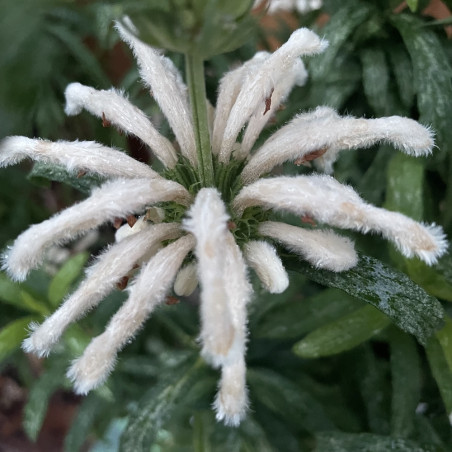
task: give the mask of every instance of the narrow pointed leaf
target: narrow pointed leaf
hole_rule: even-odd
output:
[[[448,315],[445,319],[445,325],[441,330],[436,333],[436,336],[440,343],[450,370],[452,373],[452,319]]]
[[[372,306],[365,306],[321,327],[308,334],[304,339],[296,343],[293,348],[294,353],[303,358],[316,358],[328,356],[340,353],[351,349],[374,336],[390,324],[390,319],[378,310]]]
[[[285,263],[287,268],[304,274],[314,281],[327,286],[338,288],[355,297],[374,306],[385,314],[401,329],[416,336],[420,343],[425,344],[427,340],[435,331],[441,327],[444,311],[438,300],[428,294],[420,287],[414,283],[404,274],[392,268],[372,257],[361,255],[358,264],[351,270],[339,273],[316,269],[304,262],[298,260],[292,256],[285,258]]]
[[[99,176],[87,174],[79,177],[75,174],[68,172],[64,167],[38,162],[36,162],[28,176],[33,182],[44,185],[50,181],[55,181],[65,183],[82,192],[87,194],[91,192],[92,188],[99,186],[103,179]]]
[[[343,315],[350,313],[360,307],[360,302],[341,291],[336,289],[326,289],[319,293],[306,299],[297,298],[295,294],[287,301],[277,306],[265,314],[256,327],[251,329],[253,336],[269,338],[295,338],[300,337],[328,322],[332,321]]]
[[[450,75],[451,71],[450,60],[445,52],[437,34],[423,26],[424,22],[416,16],[408,14],[391,15],[391,20],[400,33],[412,60],[414,84],[417,95],[418,108],[421,116],[420,121],[426,124],[432,124],[437,133],[437,142],[440,148],[440,155],[444,156],[447,146],[452,140],[452,129],[449,124],[449,119],[452,115],[452,85]]]
[[[23,284],[16,283],[10,280],[4,273],[0,273],[0,301],[6,303],[7,303],[20,309],[26,310],[35,313],[44,314],[44,315],[48,314],[48,310],[44,303],[36,299],[23,288]]]
[[[446,411],[450,423],[452,426],[452,373],[440,342],[437,338],[433,336],[429,340],[426,346],[427,357],[434,377],[438,386]]]
[[[91,431],[95,419],[98,415],[102,415],[107,407],[105,403],[99,397],[96,393],[92,393],[84,399],[79,408],[75,418],[68,433],[65,438],[64,447],[65,452],[70,452],[79,451],[85,442]]]
[[[28,400],[24,410],[23,426],[27,435],[32,441],[36,440],[43,424],[47,410],[49,399],[56,389],[62,385],[63,377],[61,368],[59,372],[52,368],[44,372],[31,388],[29,394]]]
[[[35,321],[39,318],[35,316],[26,316],[28,317],[23,317],[9,323],[0,330],[0,362],[2,361],[9,355],[19,348],[22,342],[28,334],[28,327],[31,322]]]
[[[125,451],[143,452],[148,451],[155,440],[157,432],[163,427],[173,411],[177,409],[177,404],[184,395],[188,387],[194,380],[198,379],[203,370],[201,359],[195,362],[191,361],[160,376],[160,383],[153,387],[145,394],[135,412],[130,416],[128,424],[122,436],[120,450]]]
[[[53,307],[57,307],[68,293],[71,286],[80,275],[87,260],[90,254],[83,252],[69,259],[59,270],[50,283],[48,293],[49,301]]]
[[[415,427],[416,409],[419,403],[421,395],[421,377],[420,360],[416,343],[412,337],[398,330],[394,329],[391,333],[390,340],[390,357],[392,381],[391,422],[391,432],[394,436],[407,438],[411,436]]]
[[[388,114],[389,106],[389,70],[385,55],[382,49],[376,48],[367,48],[361,51],[360,55],[362,66],[362,76],[364,91],[370,105],[377,115],[383,116]]]

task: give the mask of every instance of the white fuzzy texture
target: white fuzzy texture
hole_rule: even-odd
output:
[[[248,401],[246,385],[246,365],[243,357],[239,357],[233,362],[222,367],[222,374],[218,391],[213,405],[216,412],[216,417],[217,421],[222,421],[229,426],[237,427],[245,416],[248,406]]]
[[[175,280],[174,287],[174,291],[176,295],[181,296],[188,296],[192,294],[195,290],[198,284],[197,268],[195,263],[189,263],[182,268],[178,273]]]
[[[105,332],[93,339],[86,349],[81,357],[74,361],[67,373],[68,377],[74,382],[75,391],[79,394],[85,394],[102,384],[107,378],[115,364],[117,354],[135,335],[157,305],[163,301],[184,259],[194,245],[194,238],[190,235],[186,235],[159,251],[147,264],[142,270],[129,289],[129,298],[112,318],[106,328]]]
[[[279,81],[293,66],[295,60],[302,55],[309,55],[318,53],[324,50],[327,45],[326,41],[322,41],[315,33],[305,28],[301,28],[293,32],[288,41],[277,50],[262,64],[248,83],[244,84],[231,110],[224,133],[219,154],[219,160],[224,163],[228,162],[239,132],[255,111],[258,105],[263,105]]]
[[[95,173],[105,177],[112,178],[122,177],[129,178],[160,178],[159,174],[146,165],[130,157],[123,152],[113,149],[91,141],[76,141],[72,142],[62,141],[53,142],[41,139],[32,139],[20,136],[12,136],[4,139],[0,142],[0,167],[16,164],[27,158],[40,162],[61,165],[71,172],[85,171],[89,173]]]
[[[161,241],[176,238],[181,234],[180,225],[176,223],[167,223],[156,225],[144,225],[140,232],[123,239],[120,243],[114,244],[101,254],[91,266],[87,269],[85,278],[74,293],[68,297],[59,309],[34,330],[30,337],[23,342],[23,349],[27,352],[32,352],[40,356],[48,355],[54,345],[60,338],[67,326],[79,319],[87,312],[93,308],[115,288],[116,283],[132,269],[134,265],[140,262],[143,258],[155,253],[160,245]]]
[[[225,359],[231,349],[234,339],[234,327],[229,308],[228,293],[226,289],[226,254],[228,229],[227,222],[229,218],[226,213],[225,206],[218,191],[213,188],[203,188],[199,192],[188,214],[188,218],[183,224],[185,229],[193,234],[196,239],[195,253],[198,264],[198,277],[201,288],[201,330],[200,337],[202,344],[202,354],[206,360],[215,366],[219,366]]]
[[[214,405],[219,420],[224,420],[227,425],[238,425],[245,414],[247,405],[244,356],[246,348],[247,324],[246,306],[250,299],[252,290],[247,278],[246,266],[241,252],[227,226],[228,217],[225,210],[225,206],[217,190],[212,188],[202,188],[198,194],[183,226],[196,237],[195,253],[198,261],[198,276],[201,287],[201,330],[200,337],[203,346],[202,353],[205,359],[215,367],[221,366],[222,376],[218,393]]]
[[[281,293],[285,291],[289,284],[289,278],[277,253],[274,247],[265,241],[250,240],[244,246],[244,252],[245,258],[248,264],[256,273],[266,290],[271,293]]]
[[[224,420],[226,425],[237,426],[245,415],[248,404],[247,400],[245,356],[247,335],[247,313],[246,308],[252,293],[252,288],[248,281],[246,265],[242,254],[231,233],[228,231],[226,243],[225,281],[230,313],[234,330],[233,342],[226,357],[222,360],[221,365],[222,376],[220,382],[219,389],[214,404],[217,420]],[[219,325],[222,319],[215,319],[215,325]]]
[[[128,134],[132,134],[140,139],[151,148],[154,153],[165,166],[171,168],[175,166],[177,159],[176,151],[168,139],[159,133],[143,112],[127,100],[122,93],[114,89],[106,90],[97,90],[91,87],[85,86],[79,83],[70,83],[65,90],[66,104],[65,111],[67,115],[77,115],[84,109],[97,116],[110,122],[115,126]]]
[[[350,239],[338,235],[330,230],[311,230],[294,226],[288,224],[277,222],[264,222],[259,225],[259,233],[280,242],[293,252],[298,254],[315,267],[330,270],[336,272],[348,270],[356,265],[358,261],[358,257],[353,243]]]
[[[319,9],[322,7],[323,1],[321,0],[255,0],[254,6],[256,7],[264,3],[267,7],[267,13],[272,14],[282,11],[290,11],[297,10],[299,13],[304,14],[310,11]]]
[[[256,72],[264,62],[271,54],[267,52],[257,52],[250,60],[239,66],[239,67],[224,74],[220,81],[219,86],[217,100],[212,137],[212,153],[218,154],[221,147],[224,133],[231,110],[244,84],[248,84]]]
[[[179,184],[159,177],[152,179],[119,179],[105,183],[100,187],[93,190],[91,196],[85,200],[66,209],[40,224],[32,226],[18,237],[11,248],[3,255],[4,266],[12,278],[16,280],[24,280],[30,270],[38,266],[42,260],[44,251],[51,245],[64,243],[87,231],[95,228],[106,222],[111,221],[118,217],[124,217],[130,214],[141,212],[146,206],[165,201],[174,201],[188,204],[190,196],[186,189]]]
[[[153,95],[167,119],[173,131],[180,146],[181,152],[184,156],[188,158],[193,166],[197,166],[197,156],[194,132],[193,127],[190,109],[187,98],[187,91],[185,86],[179,73],[172,62],[158,51],[144,43],[128,31],[121,25],[117,23],[116,27],[123,40],[131,47],[138,62],[140,69],[140,74],[143,80],[152,90]]]
[[[234,153],[235,158],[242,160],[247,157],[264,127],[273,116],[287,97],[295,85],[301,86],[305,84],[308,75],[304,65],[300,59],[296,59],[293,64],[279,80],[274,86],[274,90],[269,97],[264,103],[259,105],[249,120],[240,146],[240,150]],[[271,103],[268,106],[267,102]]]
[[[314,175],[310,176],[284,177],[261,179],[243,188],[233,202],[233,209],[240,214],[245,208],[258,205],[270,209],[281,209],[300,215],[309,215],[319,222],[342,228],[356,230],[366,233],[371,232],[377,232],[387,239],[393,242],[400,252],[407,257],[417,256],[429,265],[436,263],[438,258],[446,251],[447,243],[441,227],[435,225],[427,226],[419,223],[399,213],[375,207],[363,201],[352,188],[341,184],[330,176],[324,175]]]
[[[268,173],[276,166],[290,160],[296,160],[308,154],[326,148],[326,153],[317,160],[326,172],[330,172],[340,150],[369,147],[380,142],[389,143],[409,155],[418,156],[429,154],[434,146],[432,132],[412,119],[395,116],[385,118],[367,119],[348,117],[341,117],[332,109],[328,107],[318,107],[315,111],[297,116],[288,124],[272,135],[252,157],[244,169],[241,176],[244,183],[248,184],[256,180],[262,175]]]

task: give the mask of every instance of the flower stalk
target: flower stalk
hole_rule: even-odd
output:
[[[202,187],[214,187],[214,172],[209,131],[207,110],[203,58],[195,54],[185,54],[186,75],[192,113],[198,161],[198,172]]]

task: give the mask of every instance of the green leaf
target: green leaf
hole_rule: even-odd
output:
[[[392,71],[394,75],[397,86],[400,99],[404,107],[408,110],[412,108],[415,96],[415,92],[413,82],[413,70],[410,58],[404,46],[402,45],[392,45],[385,49],[388,54]]]
[[[29,324],[39,319],[35,316],[26,316],[28,317],[23,317],[9,323],[0,330],[0,362],[4,360],[8,355],[12,353],[19,348],[22,342],[28,334],[28,330]]]
[[[429,340],[426,346],[426,351],[431,370],[439,389],[446,411],[450,423],[452,424],[452,372],[449,366],[450,356],[447,360],[444,351],[439,340],[433,336]]]
[[[23,284],[16,283],[12,281],[4,274],[0,272],[0,300],[16,307],[22,309],[32,312],[47,315],[49,312],[44,302],[36,299],[23,288]]]
[[[418,221],[422,220],[424,215],[424,161],[402,154],[395,154],[389,162],[387,173],[387,184],[385,208],[403,213]],[[429,266],[418,259],[408,259],[394,253],[395,262],[400,262],[402,267],[412,280],[421,286],[428,292],[437,297],[452,301],[452,274],[450,270],[452,263],[452,257],[448,254],[440,259],[439,265]]]
[[[72,324],[68,329],[64,335],[64,339],[65,345],[70,352],[75,356],[80,356],[83,352],[90,342],[92,338],[77,324]]]
[[[320,326],[354,310],[360,306],[360,302],[341,291],[336,289],[325,289],[319,293],[306,299],[299,298],[292,296],[289,300],[266,313],[260,321],[252,330],[252,335],[256,337],[274,338],[283,339],[299,337]]]
[[[452,319],[448,316],[446,316],[445,321],[445,326],[441,330],[436,333],[436,336],[439,341],[444,353],[445,358],[448,364],[450,370],[452,373]]]
[[[422,160],[401,153],[397,153],[391,159],[388,165],[387,172],[387,187],[385,208],[402,213],[418,221],[422,221],[424,210],[423,206],[424,190],[424,164]]]
[[[141,400],[136,410],[129,418],[128,424],[121,438],[121,443],[120,450],[125,452],[129,451],[140,452],[148,451],[155,440],[156,434],[164,425],[173,411],[177,409],[177,405],[183,397],[187,389],[194,380],[198,379],[204,368],[203,369],[201,358],[195,362],[191,361],[180,366],[176,369],[172,369],[167,373],[161,376],[160,383],[150,389]]]
[[[91,432],[95,418],[99,415],[105,413],[105,410],[108,410],[108,405],[95,393],[90,393],[82,402],[75,418],[71,425],[70,429],[65,438],[64,445],[64,450],[67,452],[75,452],[80,450]]]
[[[420,122],[427,124],[432,124],[437,133],[437,140],[443,156],[452,141],[452,129],[449,123],[449,119],[452,115],[452,97],[451,68],[448,57],[437,35],[431,30],[423,26],[424,22],[416,16],[405,14],[391,15],[391,20],[400,33],[410,55],[413,67],[414,86],[417,94],[417,101],[420,114]]]
[[[30,389],[27,403],[24,409],[24,415],[23,424],[24,430],[28,437],[33,441],[35,441],[40,431],[46,415],[49,399],[56,389],[62,385],[62,375],[60,375],[61,371],[58,371],[54,368],[50,368],[43,373]]]
[[[378,48],[366,48],[360,52],[360,57],[362,64],[362,80],[365,94],[370,105],[377,115],[385,115],[389,114],[389,101],[388,97],[389,93],[389,70],[384,51]]]
[[[293,348],[294,353],[303,358],[316,358],[328,356],[340,353],[351,349],[374,336],[390,324],[390,319],[372,306],[365,306],[315,330],[309,334],[302,340],[296,343]]]
[[[358,264],[350,270],[340,273],[336,273],[311,267],[308,263],[299,260],[293,256],[285,256],[285,264],[287,268],[304,274],[314,281],[325,286],[338,288],[353,296],[374,306],[385,314],[401,329],[416,336],[420,343],[425,344],[428,338],[441,326],[444,313],[442,306],[436,299],[428,294],[420,287],[414,283],[404,274],[386,265],[377,259],[368,256],[360,255]]]
[[[452,281],[450,278],[450,268],[452,268],[452,256],[448,254],[440,259],[437,265],[433,266],[429,266],[417,259],[411,260],[406,259],[405,266],[405,270],[413,281],[423,287],[430,294],[439,298],[452,302]]]
[[[322,31],[329,44],[328,49],[321,55],[315,58],[315,65],[312,65],[310,73],[315,81],[323,79],[332,71],[336,64],[336,58],[342,52],[345,45],[349,44],[349,39],[358,26],[359,26],[368,19],[372,12],[372,8],[367,4],[363,2],[349,2],[331,17],[328,23],[323,27]]]
[[[267,369],[259,369],[253,368],[248,370],[248,380],[251,393],[253,397],[287,423],[297,428],[301,426],[308,431],[313,431],[333,429],[334,425],[326,415],[322,406],[308,391],[305,391],[290,380],[274,372]]]
[[[418,7],[418,0],[407,0],[406,2],[408,6],[412,12],[416,12],[416,11]]]
[[[400,331],[394,329],[391,333],[390,338],[390,357],[392,381],[392,399],[391,406],[392,410],[391,423],[391,434],[397,437],[404,437],[408,438],[412,435],[415,425],[416,408],[419,403],[421,395],[421,378],[420,359],[416,344],[412,337]]]
[[[367,433],[361,433],[357,434],[334,432],[316,433],[317,444],[313,452],[387,452],[391,451],[402,452],[442,452],[439,447],[427,445],[420,445],[412,441],[404,439]]]
[[[390,383],[387,370],[386,363],[379,358],[372,347],[368,344],[363,344],[363,346],[356,350],[358,352],[355,357],[356,363],[354,366],[359,377],[357,383],[366,412],[367,416],[367,421],[370,431],[377,434],[389,434],[390,430],[390,426],[389,422],[390,416]]]
[[[90,193],[92,189],[100,185],[103,180],[101,177],[93,174],[86,174],[80,177],[75,174],[70,172],[61,166],[53,165],[40,162],[36,162],[28,176],[29,179],[38,184],[44,185],[49,181],[55,181],[65,183],[84,193]]]
[[[109,80],[99,63],[99,60],[80,39],[79,34],[73,32],[65,25],[48,24],[46,28],[48,32],[54,36],[65,45],[67,49],[75,58],[80,65],[93,79],[98,84],[105,86],[109,86]]]
[[[53,278],[49,286],[48,293],[48,297],[50,302],[53,307],[57,307],[68,292],[71,286],[80,275],[86,262],[89,257],[89,253],[83,252],[71,257],[60,269]]]

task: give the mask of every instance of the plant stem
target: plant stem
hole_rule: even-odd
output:
[[[211,151],[206,100],[205,80],[204,75],[203,59],[195,54],[185,54],[186,73],[193,119],[198,161],[198,169],[199,177],[203,187],[209,187],[214,186],[214,173],[212,155]]]

